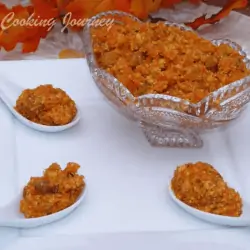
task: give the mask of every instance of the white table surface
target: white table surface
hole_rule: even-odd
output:
[[[120,233],[90,234],[71,236],[66,235],[62,236],[36,237],[31,238],[23,237],[9,244],[4,250],[23,250],[27,249],[44,250],[101,250],[151,250],[200,250],[249,250],[249,230],[220,230],[208,231],[210,230],[203,231],[177,232],[173,233],[165,232],[130,233]]]
[[[248,112],[230,128],[212,132],[203,136],[205,144],[202,149],[182,149],[152,148],[147,142],[137,125],[128,121],[109,106],[95,87],[87,68],[85,60],[78,59],[72,60],[0,62],[0,73],[26,88],[48,83],[65,89],[78,104],[82,113],[82,120],[79,125],[72,129],[59,134],[46,134],[30,130],[11,117],[4,107],[0,103],[1,129],[0,151],[4,152],[0,156],[2,170],[0,180],[2,184],[0,206],[4,205],[12,199],[17,192],[21,190],[31,176],[41,175],[43,170],[53,162],[64,164],[70,161],[78,162],[82,166],[81,171],[86,177],[88,185],[88,193],[84,202],[72,215],[56,223],[39,228],[26,230],[0,229],[0,246],[9,242],[10,238],[18,236],[27,237],[55,237],[65,235],[75,237],[84,234],[147,232],[177,232],[191,230],[206,230],[219,229],[219,227],[201,221],[187,214],[173,204],[167,193],[167,186],[175,167],[179,164],[191,161],[205,161],[214,165],[231,185],[236,188],[246,200],[250,200],[249,166],[249,130],[250,116]]]

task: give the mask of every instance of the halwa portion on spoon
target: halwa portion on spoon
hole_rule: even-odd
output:
[[[35,123],[43,125],[52,126],[58,126],[65,125],[71,123],[76,116],[77,112],[77,108],[75,102],[69,96],[65,91],[59,88],[55,88],[49,84],[47,85],[41,85],[33,89],[25,89],[18,98],[14,107],[16,111],[27,119]]]
[[[64,170],[56,163],[51,164],[48,169],[45,170],[42,177],[31,177],[29,182],[24,188],[23,193],[23,197],[20,203],[20,212],[24,214],[25,218],[35,218],[52,214],[60,211],[74,204],[82,193],[85,186],[84,176],[78,174],[77,172],[80,167],[80,164],[69,162]]]
[[[242,212],[243,203],[239,193],[232,188],[226,183],[221,175],[209,164],[201,162],[195,163],[188,163],[180,166],[176,169],[173,177],[171,181],[171,187],[173,192],[178,199],[188,205],[199,210],[210,213],[220,215],[235,217],[241,216]]]

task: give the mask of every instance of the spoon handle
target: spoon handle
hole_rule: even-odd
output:
[[[32,227],[32,223],[31,222],[31,227],[28,222],[24,220],[26,219],[19,218],[21,219],[16,219],[4,220],[0,220],[0,227],[18,228],[28,228]]]
[[[10,108],[14,108],[12,107],[16,105],[15,104],[17,99],[21,93],[22,92],[22,88],[16,84],[2,76],[0,76],[0,97],[5,104]]]
[[[17,221],[20,219],[15,217],[20,216],[18,215],[18,211],[15,211],[14,207],[6,206],[8,207],[2,208],[0,210],[0,227],[17,227],[18,225]],[[9,214],[8,212],[9,209]],[[15,204],[14,205],[15,207]]]
[[[17,226],[15,222],[13,224],[13,221],[3,221],[5,220],[1,221],[0,219],[0,227],[9,227],[16,228]]]

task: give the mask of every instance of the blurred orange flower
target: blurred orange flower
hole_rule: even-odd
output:
[[[31,0],[31,4],[25,7],[20,5],[14,6],[9,9],[3,4],[0,3],[0,48],[10,51],[14,49],[18,43],[22,43],[22,50],[24,53],[33,52],[37,50],[41,39],[45,38],[52,29],[56,22],[61,22],[65,27],[65,22],[70,19],[75,21],[68,23],[67,27],[73,31],[79,31],[86,24],[80,20],[89,18],[98,13],[111,10],[118,10],[130,13],[141,19],[147,19],[150,13],[158,10],[161,8],[169,8],[181,2],[183,0]],[[232,9],[242,8],[247,5],[247,0],[231,0],[220,12],[207,19],[203,16],[188,24],[190,26],[195,29],[199,28],[201,25],[209,23],[210,24],[217,22],[229,14]],[[198,4],[202,0],[187,0],[191,3]]]

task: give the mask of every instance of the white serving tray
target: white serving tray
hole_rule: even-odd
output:
[[[80,124],[70,130],[56,134],[44,134],[25,127],[10,116],[0,103],[1,121],[0,126],[1,136],[0,145],[1,153],[0,158],[2,170],[6,176],[0,175],[2,189],[0,189],[0,206],[11,200],[14,194],[24,186],[31,176],[41,175],[43,170],[53,162],[64,164],[70,161],[78,162],[82,166],[81,170],[88,180],[88,193],[85,200],[80,208],[67,218],[56,223],[39,228],[19,231],[24,236],[79,235],[85,233],[102,233],[163,231],[167,232],[189,230],[215,229],[219,227],[201,221],[184,212],[172,202],[167,192],[167,187],[174,170],[177,165],[188,162],[203,161],[210,163],[222,173],[226,180],[244,196],[246,200],[250,200],[250,184],[248,180],[250,175],[249,160],[250,116],[249,111],[229,129],[223,129],[206,134],[203,138],[205,144],[202,149],[184,149],[154,148],[149,145],[136,123],[130,122],[120,115],[107,104],[95,86],[88,70],[85,60],[81,59],[73,60],[14,61],[10,62],[0,62],[0,73],[26,88],[49,83],[65,89],[81,108],[82,118]]]

